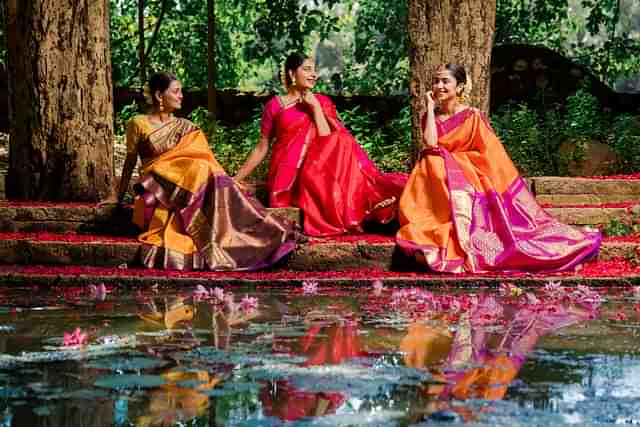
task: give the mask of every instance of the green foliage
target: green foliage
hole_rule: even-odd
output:
[[[607,142],[616,153],[619,160],[617,173],[632,173],[640,171],[640,117],[626,114],[614,117],[604,115],[597,99],[586,90],[580,90],[569,98],[565,109],[544,110],[540,107],[535,108],[525,103],[505,105],[491,117],[492,124],[510,156],[521,172],[526,176],[563,175],[567,159],[560,159],[559,148],[563,141],[572,140],[577,142],[588,141]],[[574,158],[580,155],[580,143],[577,150],[573,154]]]
[[[244,162],[255,146],[260,136],[261,110],[257,110],[251,120],[246,122],[235,128],[226,127],[219,123],[214,123],[210,118],[206,109],[202,108],[197,108],[191,114],[190,119],[203,129],[208,138],[211,147],[217,159],[224,168],[227,173],[231,175],[235,174],[239,168]],[[268,166],[268,158],[252,173],[254,179],[261,181],[265,179]]]
[[[640,172],[640,116],[635,116],[628,114],[623,114],[614,118],[611,128],[611,132],[608,135],[608,142],[618,155],[619,167],[620,170],[630,173]]]
[[[381,127],[375,114],[370,112],[364,113],[357,106],[349,110],[340,111],[340,117],[343,123],[350,131],[356,140],[367,152],[372,160],[385,172],[409,171],[411,167],[411,139],[410,110],[408,106],[401,110],[398,117]]]
[[[532,176],[553,175],[557,167],[557,163],[555,157],[559,144],[558,140],[548,137],[547,133],[550,129],[541,118],[539,113],[527,105],[523,103],[518,105],[508,104],[491,117],[492,124],[497,134],[503,143],[511,158],[523,175]],[[546,118],[556,121],[553,117],[547,116]]]
[[[126,131],[127,122],[133,117],[138,114],[141,114],[142,112],[136,102],[132,102],[121,109],[116,115],[115,120],[114,131],[116,135],[125,135]]]
[[[565,122],[568,136],[579,138],[589,138],[601,140],[603,132],[603,118],[600,105],[598,99],[585,89],[579,89],[575,94],[567,98]]]
[[[622,2],[618,0],[584,0],[571,4],[565,0],[532,1],[528,0],[497,0],[495,43],[499,44],[518,43],[546,46],[572,59],[585,66],[603,81],[611,86],[619,78],[628,76],[640,71],[640,39],[634,37],[632,31],[619,31],[618,28],[633,28],[634,23],[630,20],[640,12],[634,2]]]

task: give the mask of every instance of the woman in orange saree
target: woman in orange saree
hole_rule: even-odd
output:
[[[464,69],[454,63],[438,67],[428,99],[427,112],[423,120],[425,147],[415,167],[400,200],[400,229],[396,235],[397,246],[433,271],[450,273],[501,271],[560,271],[574,268],[583,261],[596,255],[601,242],[601,233],[596,230],[578,228],[563,224],[545,212],[537,203],[483,114],[477,110],[461,103],[458,99],[465,87],[469,87]],[[441,108],[436,112],[436,99]]]
[[[273,216],[253,198],[244,193],[226,173],[217,161],[207,142],[206,136],[196,125],[185,119],[173,117],[172,112],[180,108],[182,99],[181,84],[175,77],[166,73],[159,73],[151,77],[149,86],[153,110],[149,115],[137,115],[129,122],[127,132],[127,154],[117,195],[106,202],[120,202],[127,190],[129,181],[139,155],[142,162],[142,174],[134,189],[137,194],[134,204],[134,223],[144,231],[139,237],[142,247],[142,262],[145,267],[183,270],[201,269],[218,270],[255,270],[270,266],[293,250],[295,246],[290,223]]]
[[[297,53],[289,56],[284,65],[282,78],[288,92],[283,96],[276,96],[265,105],[262,121],[260,141],[234,179],[239,181],[248,176],[265,157],[269,149],[270,141],[274,139],[267,181],[270,194],[269,206],[274,207],[297,206],[304,212],[304,233],[314,236],[328,236],[362,231],[362,222],[370,220],[386,223],[393,219],[396,213],[398,200],[406,180],[406,174],[382,174],[349,132],[338,119],[335,107],[328,97],[310,92],[316,81],[315,65],[312,59]]]

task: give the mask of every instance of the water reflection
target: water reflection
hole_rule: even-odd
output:
[[[14,355],[0,355],[0,363],[13,363],[14,368],[0,372],[4,385],[5,425],[110,425],[169,426],[194,420],[211,425],[277,425],[312,420],[319,425],[410,425],[438,420],[510,425],[521,416],[522,407],[537,410],[524,418],[562,414],[564,423],[592,423],[588,406],[580,417],[565,415],[596,398],[627,400],[640,391],[637,383],[623,378],[640,365],[635,357],[629,358],[607,376],[597,375],[611,360],[571,353],[562,357],[539,350],[540,340],[561,330],[610,338],[613,334],[605,322],[596,321],[603,298],[587,288],[565,289],[554,286],[533,293],[506,286],[498,293],[432,293],[424,290],[382,288],[367,292],[342,291],[305,295],[295,290],[252,294],[203,288],[191,293],[148,292],[133,299],[130,294],[113,290],[97,302],[113,304],[109,316],[83,305],[82,298],[74,294],[72,304],[62,309],[0,314],[0,324],[9,325],[12,332],[1,337]],[[133,335],[137,346],[87,361],[80,350],[74,354],[77,362],[29,364],[19,352],[27,348],[46,361],[46,348],[55,344],[61,335],[79,325],[91,335],[94,345],[107,334]],[[639,340],[629,328],[616,332],[633,346]],[[579,341],[565,340],[566,349]],[[639,405],[629,404],[628,414]],[[36,303],[42,308],[44,297]]]

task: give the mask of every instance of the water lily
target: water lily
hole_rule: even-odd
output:
[[[240,304],[240,308],[242,312],[247,313],[251,313],[257,310],[258,308],[258,302],[257,298],[246,295],[241,301]]]
[[[90,298],[93,300],[100,301],[104,301],[108,292],[108,291],[104,283],[100,283],[99,285],[89,285],[89,290]]]
[[[305,280],[302,282],[302,286],[303,294],[308,295],[313,295],[317,293],[319,284],[317,281],[313,280]]]
[[[373,290],[373,294],[376,296],[380,296],[385,288],[383,282],[380,280],[375,280],[372,284]]]
[[[523,294],[523,290],[520,288],[511,283],[501,283],[499,287],[499,293],[504,296],[511,297],[518,297]]]
[[[209,298],[212,292],[210,289],[206,288],[202,285],[198,285],[194,291],[193,290],[192,296],[194,303],[196,303],[202,300],[207,299]]]
[[[70,346],[86,345],[88,341],[88,334],[82,332],[78,326],[73,333],[64,332],[63,341],[63,346],[67,347]]]
[[[632,289],[632,294],[635,299],[640,299],[640,286],[634,286]]]
[[[219,302],[223,302],[225,297],[224,289],[217,287],[213,289],[212,293],[214,298]]]

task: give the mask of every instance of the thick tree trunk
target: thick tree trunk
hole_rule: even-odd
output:
[[[430,90],[433,72],[438,64],[453,62],[463,65],[472,84],[472,90],[469,103],[488,113],[490,88],[490,62],[495,26],[496,0],[409,0],[409,11],[408,26],[410,45],[411,82],[410,87],[412,113],[413,141],[416,148],[422,137],[422,130],[420,126],[420,120],[426,108],[425,100],[426,92]]]
[[[109,44],[108,0],[6,0],[8,24],[8,50],[10,121],[10,160],[7,192],[8,198],[59,201],[64,200],[95,201],[107,196],[111,189],[113,173],[113,117],[111,67]]]

